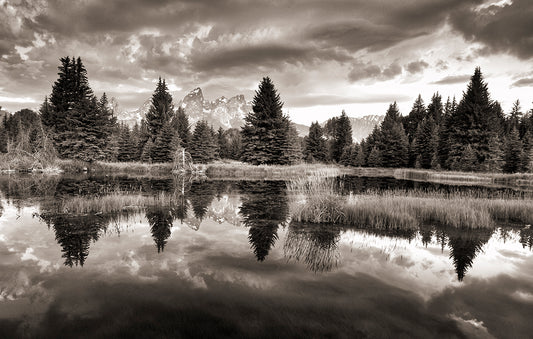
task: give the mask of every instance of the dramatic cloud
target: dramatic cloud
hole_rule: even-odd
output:
[[[406,97],[409,91],[425,88],[424,97],[439,89],[427,85],[458,85],[468,80],[443,73],[471,74],[480,58],[498,54],[528,59],[533,55],[532,5],[526,0],[505,1],[479,0],[413,0],[408,2],[388,1],[339,0],[321,1],[287,0],[265,1],[227,0],[172,1],[126,0],[72,0],[0,0],[0,98],[5,98],[0,104],[12,111],[25,107],[26,103],[33,102],[32,109],[47,96],[56,77],[59,58],[67,55],[81,56],[87,68],[91,85],[97,94],[104,92],[115,95],[125,108],[133,109],[141,105],[154,87],[154,82],[160,75],[175,84],[173,94],[178,101],[188,90],[199,86],[212,92],[204,91],[208,97],[231,96],[241,93],[252,94],[262,76],[271,75],[289,105],[312,93],[321,93],[324,104],[310,99],[318,105],[337,105],[336,97],[349,104],[360,102],[357,93],[376,91],[374,103],[382,103],[378,99],[396,92],[397,98]],[[506,74],[516,74],[528,67],[527,62],[521,61],[505,67]],[[483,66],[484,71],[501,70],[502,60],[487,59]],[[527,82],[518,82],[511,88],[526,87]],[[461,91],[458,87],[448,86],[456,93]],[[387,108],[375,106],[379,113]]]
[[[509,52],[523,59],[530,59],[533,55],[533,2],[529,0],[513,0],[511,1],[500,1],[486,6],[463,8],[454,12],[450,17],[450,21],[454,29],[462,33],[467,40],[479,42],[486,46],[488,51],[493,52],[504,53]]]
[[[383,68],[373,64],[369,64],[357,63],[352,66],[352,70],[348,74],[348,79],[353,82],[355,82],[359,80],[370,79],[389,80],[401,74],[402,72],[402,67],[398,63],[394,62],[388,66],[384,67]]]
[[[429,64],[423,60],[418,60],[420,61],[415,61],[410,63],[406,65],[406,69],[409,73],[414,74],[422,72],[423,70],[429,66]]]

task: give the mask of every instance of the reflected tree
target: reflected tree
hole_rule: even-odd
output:
[[[288,202],[285,183],[273,181],[259,181],[257,182],[242,182],[240,185],[242,203],[239,213],[241,215],[244,225],[249,228],[249,233],[248,238],[254,253],[258,261],[264,261],[278,238],[277,231],[279,225],[286,223],[289,215]]]
[[[492,234],[493,230],[481,229],[472,230],[458,229],[447,229],[446,232],[449,240],[448,244],[450,248],[450,259],[452,259],[457,275],[458,280],[462,281],[468,269],[472,267],[473,261],[477,255],[482,249],[483,245],[488,242]]]
[[[422,242],[423,244],[427,249],[427,247],[429,243],[430,245],[433,234],[434,233],[432,228],[430,227],[424,226],[420,228],[420,231],[419,231],[422,238]]]
[[[50,229],[50,227],[54,228],[56,241],[61,246],[65,265],[70,267],[79,265],[83,266],[89,254],[89,250],[91,241],[97,241],[101,231],[104,231],[109,223],[108,219],[104,217],[96,215],[92,215],[74,216],[65,214],[49,213],[45,213],[40,216],[46,223]]]
[[[174,219],[171,212],[170,208],[162,206],[155,206],[147,208],[146,213],[146,219],[149,221],[151,233],[157,248],[158,253],[163,251],[169,237],[170,237],[172,224]]]
[[[297,261],[302,261],[307,265],[308,269],[314,272],[328,272],[338,265],[340,254],[338,250],[338,243],[340,239],[340,228],[334,225],[310,225],[291,223],[288,229],[287,237],[284,246],[284,255],[288,260],[293,259]]]
[[[200,182],[193,182],[190,189],[189,194],[189,200],[192,206],[193,211],[195,217],[201,221],[207,215],[208,209],[216,194],[215,189],[211,183],[207,181],[202,181]]]
[[[533,230],[531,227],[527,227],[520,230],[520,243],[522,244],[523,248],[528,248],[531,250],[533,247]]]

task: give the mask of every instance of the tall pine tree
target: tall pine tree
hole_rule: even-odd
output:
[[[277,91],[272,81],[269,77],[264,77],[261,82],[253,100],[252,111],[245,118],[245,124],[241,130],[243,149],[242,156],[242,160],[256,165],[261,164],[288,164],[291,162],[290,131],[290,121],[282,112],[283,104]]]
[[[322,162],[326,160],[326,151],[327,153],[326,145],[326,141],[324,137],[322,128],[317,121],[312,123],[310,127],[308,135],[304,139],[304,156],[306,161],[311,162],[318,161]]]

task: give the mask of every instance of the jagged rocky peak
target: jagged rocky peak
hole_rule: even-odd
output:
[[[195,88],[184,97],[179,106],[183,108],[188,115],[191,123],[193,124],[200,120],[205,120],[215,128],[221,127],[225,129],[232,128],[237,128],[243,125],[244,118],[251,109],[251,105],[246,102],[244,95],[237,95],[229,99],[223,96],[211,101],[206,100],[203,96],[203,91],[199,88]]]

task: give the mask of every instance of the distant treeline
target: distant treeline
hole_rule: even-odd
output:
[[[518,100],[509,115],[504,114],[498,102],[491,99],[479,67],[475,71],[460,102],[448,99],[444,105],[441,97],[437,92],[426,107],[419,94],[408,116],[402,116],[395,103],[391,104],[382,123],[363,141],[354,144],[349,119],[344,112],[338,117],[330,119],[322,126],[316,122],[311,125],[308,136],[301,138],[287,115],[282,112],[283,104],[270,78],[263,78],[252,102],[252,110],[245,118],[245,124],[241,129],[215,130],[205,121],[198,121],[193,129],[183,108],[175,108],[165,80],[160,78],[151,99],[151,106],[140,124],[130,127],[117,121],[105,93],[98,99],[90,88],[86,70],[80,58],[60,58],[59,76],[53,85],[51,94],[45,99],[38,113],[25,109],[4,117],[0,124],[0,152],[37,154],[42,156],[87,161],[136,161],[156,163],[171,162],[185,149],[196,163],[207,163],[221,158],[239,160],[254,164],[291,164],[303,162],[321,162],[338,163],[348,166],[391,167],[409,167],[468,171],[515,172],[533,172],[533,111],[523,114]]]

